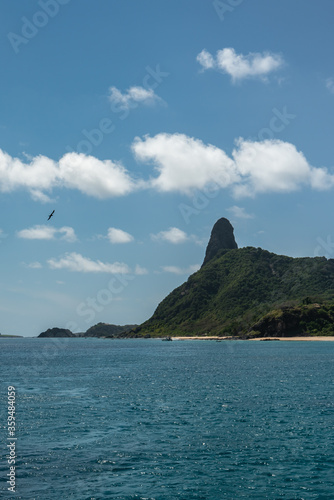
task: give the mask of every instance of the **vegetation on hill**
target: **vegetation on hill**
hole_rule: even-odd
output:
[[[109,337],[107,338],[116,337],[114,338],[126,336],[126,332],[136,327],[138,325],[117,325],[102,323],[101,322],[89,328],[86,332],[75,334],[69,330],[55,327],[47,330],[41,333],[38,337],[44,338],[63,337]]]
[[[123,333],[124,333],[136,327],[138,325],[122,325],[124,326],[119,325],[107,324],[101,322],[89,328],[83,335],[85,337],[116,337]]]
[[[75,337],[77,336],[70,331],[71,330],[60,328],[55,327],[47,330],[41,333],[38,337],[45,338],[51,338],[55,337],[62,338]]]
[[[169,294],[158,306],[152,318],[133,330],[131,334],[156,336],[175,335],[184,335],[259,336],[265,335],[269,331],[274,335],[313,334],[334,334],[333,324],[334,312],[334,260],[322,257],[308,258],[295,258],[277,255],[260,248],[247,247],[242,249],[222,250],[182,285]]]

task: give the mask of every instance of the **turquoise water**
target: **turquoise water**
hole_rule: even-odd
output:
[[[334,342],[304,342],[190,341],[67,339],[0,339],[1,388],[0,415],[2,455],[0,470],[0,498],[39,499],[45,500],[54,499],[186,500],[199,499],[334,499],[334,371]],[[6,429],[7,385],[16,386],[17,426],[17,456],[16,495],[7,492]]]

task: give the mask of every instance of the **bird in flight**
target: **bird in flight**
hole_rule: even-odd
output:
[[[53,215],[55,211],[54,209],[49,216],[47,220],[51,220],[50,219]]]

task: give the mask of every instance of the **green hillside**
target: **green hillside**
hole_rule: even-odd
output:
[[[87,337],[116,337],[123,333],[136,327],[138,325],[118,325],[102,323],[101,322],[89,328],[82,336]]]
[[[324,257],[306,258],[295,258],[277,255],[259,248],[248,247],[239,249],[221,250],[197,272],[190,276],[186,282],[168,295],[158,306],[152,318],[133,330],[132,334],[157,336],[172,335],[214,335],[249,336],[272,335],[315,334],[322,335],[334,334],[333,322],[334,306],[334,260],[328,260]]]

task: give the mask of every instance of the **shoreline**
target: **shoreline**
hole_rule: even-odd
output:
[[[285,341],[334,341],[334,336],[310,336],[304,337],[306,336],[294,337],[262,337],[246,339],[239,339],[227,337],[207,336],[203,337],[195,336],[190,337],[171,337],[173,341],[188,340],[236,340],[259,341],[272,341],[276,340]]]
[[[282,341],[334,341],[334,336],[309,336],[307,337],[301,336],[299,337],[265,337],[249,339],[248,340],[256,341],[269,339],[272,340],[276,339]]]

